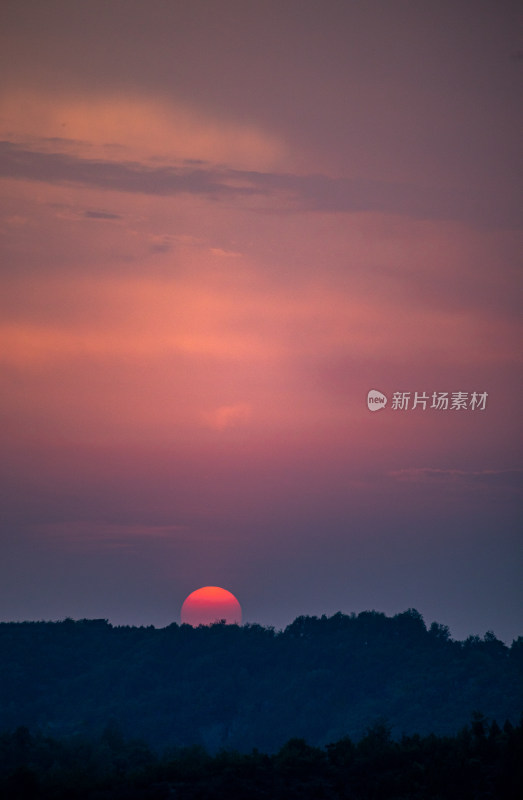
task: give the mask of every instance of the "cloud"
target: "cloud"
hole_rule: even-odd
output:
[[[523,483],[523,469],[477,470],[444,469],[432,468],[409,468],[388,472],[389,476],[401,481],[416,482],[433,482],[470,483],[476,483],[492,486],[504,486],[510,488],[521,488]]]
[[[122,219],[121,215],[100,211],[88,210],[84,212],[84,216],[87,218],[101,220],[109,220]]]
[[[245,425],[251,418],[252,409],[250,405],[245,403],[236,403],[238,404],[220,406],[212,411],[204,413],[202,416],[205,426],[218,431]]]
[[[24,149],[10,142],[0,142],[0,175],[4,177],[63,184],[70,182],[109,190],[148,194],[163,196],[184,193],[224,196],[232,194],[252,194],[256,189],[252,187],[228,186],[227,179],[228,175],[215,170],[164,166],[160,167],[151,167],[135,162],[119,162],[80,158],[66,153],[46,153]]]
[[[54,92],[47,87],[42,92],[14,90],[7,91],[0,101],[0,138],[12,140],[26,148],[50,154],[57,151],[87,158],[122,159],[159,164],[174,160],[188,167],[202,166],[208,163],[226,163],[241,169],[260,169],[274,168],[288,152],[282,140],[253,123],[227,119],[202,109],[198,111],[179,102],[125,93],[103,95],[90,93],[86,96]]]
[[[72,542],[82,540],[96,544],[100,538],[108,542],[123,540],[132,540],[136,538],[186,538],[188,534],[188,529],[186,525],[178,524],[147,524],[133,520],[122,522],[110,522],[94,517],[90,520],[71,519],[61,522],[55,520],[53,523],[37,523],[31,526],[36,533],[45,537],[59,538]]]
[[[212,166],[200,159],[183,159],[175,166],[168,164],[155,166],[139,161],[81,157],[70,152],[46,152],[51,138],[34,141],[34,147],[25,147],[13,141],[0,141],[0,173],[1,177],[56,183],[76,183],[103,189],[160,196],[172,196],[184,193],[203,195],[216,199],[256,196],[282,203],[291,211],[342,212],[382,212],[398,214],[417,219],[460,219],[490,226],[502,224],[521,229],[521,217],[505,209],[501,198],[488,196],[470,198],[468,192],[426,185],[361,179],[337,178],[319,174],[306,175],[283,172],[245,170],[228,167]]]
[[[210,252],[214,256],[220,258],[239,258],[242,254],[238,252],[230,250],[226,250],[221,248],[211,248]]]
[[[0,307],[3,319],[0,330],[4,345],[0,361],[6,364],[28,366],[84,360],[167,358],[183,353],[199,362],[202,358],[264,370],[270,366],[286,371],[286,382],[293,381],[291,367],[308,370],[305,364],[344,363],[347,358],[360,365],[386,361],[392,366],[426,362],[428,352],[433,367],[483,367],[517,359],[517,328],[508,320],[489,320],[475,309],[444,310],[428,301],[411,302],[409,297],[390,296],[387,283],[381,292],[373,287],[371,302],[367,283],[354,281],[351,291],[341,290],[328,270],[314,278],[295,272],[293,283],[274,283],[265,256],[258,262],[240,252],[194,245],[193,241],[175,257],[188,262],[178,270],[172,270],[170,248],[176,245],[175,237],[149,237],[148,248],[156,248],[140,273],[112,274],[111,262],[103,261],[105,272],[93,279],[89,274],[34,274],[29,285],[25,276],[5,278]],[[149,264],[165,252],[166,271],[149,271]],[[119,225],[101,226],[111,231]]]
[[[276,202],[273,210],[281,210],[282,203],[289,211],[344,212],[387,212],[418,219],[460,219],[494,225],[504,220],[497,201],[488,198],[470,203],[458,193],[429,187],[369,180],[357,180],[319,175],[303,175],[212,167],[162,165],[155,167],[139,162],[83,158],[64,152],[49,153],[22,147],[10,141],[1,141],[0,146],[0,173],[2,177],[62,184],[73,183],[109,190],[160,196],[172,196],[186,193],[220,199],[257,197]],[[504,221],[521,227],[521,219]]]

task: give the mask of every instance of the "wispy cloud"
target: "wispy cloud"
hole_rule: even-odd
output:
[[[122,219],[121,215],[100,211],[90,210],[84,211],[84,216],[87,218],[99,220],[111,220]]]
[[[251,186],[231,186],[226,182],[230,173],[204,169],[165,166],[152,168],[135,162],[119,162],[80,158],[64,153],[46,153],[25,149],[5,141],[0,143],[0,173],[3,177],[39,181],[50,183],[77,183],[103,189],[163,196],[179,194],[184,192],[209,195],[252,194],[256,189]]]
[[[222,199],[258,197],[275,203],[275,210],[332,212],[382,212],[402,215],[416,219],[460,219],[488,225],[502,222],[517,227],[521,226],[521,219],[506,218],[500,203],[489,197],[469,199],[468,194],[424,185],[360,179],[336,178],[320,174],[301,175],[282,172],[243,170],[183,162],[178,165],[153,166],[135,161],[120,161],[83,158],[64,152],[51,153],[22,147],[10,141],[1,141],[0,146],[0,173],[3,177],[59,184],[73,183],[102,189],[159,196],[171,196],[185,194],[201,195],[216,200]]]
[[[212,411],[203,414],[203,420],[206,427],[219,431],[240,426],[247,424],[251,416],[251,405],[244,403],[236,403],[238,404],[220,406]]]
[[[389,471],[389,476],[402,481],[417,482],[429,482],[476,483],[494,486],[504,486],[512,488],[523,488],[523,469],[478,470],[442,469],[436,468],[420,467]]]

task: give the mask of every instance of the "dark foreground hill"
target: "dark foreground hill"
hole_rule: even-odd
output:
[[[112,725],[98,737],[88,739],[78,735],[62,740],[31,733],[25,728],[19,728],[10,734],[0,734],[0,797],[11,800],[184,800],[520,800],[523,793],[523,722],[518,726],[489,724],[477,714],[471,724],[454,736],[404,736],[398,741],[393,740],[385,725],[375,725],[357,744],[346,738],[322,748],[312,747],[301,739],[291,739],[275,754],[270,755],[254,750],[247,755],[224,749],[212,757],[199,747],[172,749],[159,756],[138,740],[125,740]]]
[[[241,627],[221,624],[195,629],[174,624],[164,629],[115,627],[102,620],[0,624],[0,730],[9,731],[21,725],[53,737],[100,734],[110,721],[116,723],[125,736],[138,737],[157,749],[201,744],[212,753],[223,747],[248,752],[254,747],[271,754],[293,737],[301,737],[311,745],[322,746],[346,736],[357,740],[378,720],[385,721],[396,738],[404,734],[454,734],[469,722],[474,712],[480,712],[493,721],[517,723],[523,706],[523,636],[507,647],[492,634],[453,642],[444,626],[434,623],[428,630],[419,612],[411,610],[390,618],[374,611],[353,615],[298,618],[282,632],[252,624]]]

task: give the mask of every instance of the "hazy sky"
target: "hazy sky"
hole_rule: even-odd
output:
[[[3,0],[0,11],[1,461],[0,619],[6,620],[104,617],[115,623],[166,625],[177,620],[184,597],[203,584],[224,586],[241,601],[244,620],[283,627],[298,615],[374,609],[392,614],[415,606],[427,621],[447,624],[457,639],[490,629],[508,642],[523,632],[521,509],[521,169],[523,53],[521,4],[485,1],[345,0]],[[372,388],[388,396],[387,408],[371,413],[365,399]],[[449,408],[431,408],[433,393],[448,392]],[[408,408],[394,408],[394,392],[410,393]],[[488,393],[485,406],[474,408],[473,393]],[[451,408],[456,392],[464,392],[463,408]],[[414,392],[429,398],[413,409]]]

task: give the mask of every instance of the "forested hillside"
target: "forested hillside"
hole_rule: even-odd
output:
[[[21,726],[55,737],[100,734],[109,723],[116,723],[125,736],[138,737],[157,749],[200,744],[212,753],[223,747],[248,752],[254,747],[273,753],[292,737],[302,737],[312,746],[323,746],[347,735],[357,740],[379,720],[387,722],[395,739],[404,734],[455,734],[478,711],[491,720],[518,722],[523,705],[523,637],[507,647],[492,634],[454,642],[444,626],[434,623],[427,629],[420,613],[410,610],[392,617],[373,611],[352,615],[337,614],[329,618],[299,617],[281,633],[258,625],[233,626],[221,624],[197,628],[174,624],[162,629],[112,626],[103,620],[15,623],[0,623],[0,730],[9,731]]]
[[[346,737],[323,748],[310,747],[303,739],[292,739],[272,755],[253,750],[248,755],[225,749],[213,756],[198,746],[169,750],[159,755],[137,740],[127,740],[111,725],[98,737],[88,738],[78,735],[61,740],[31,733],[25,728],[18,728],[10,734],[0,734],[0,797],[10,800],[177,800],[363,800],[515,800],[521,799],[523,786],[523,722],[516,727],[506,722],[502,729],[494,722],[490,724],[476,714],[471,723],[454,736],[403,736],[398,742],[392,739],[386,726],[377,724],[357,743]]]

